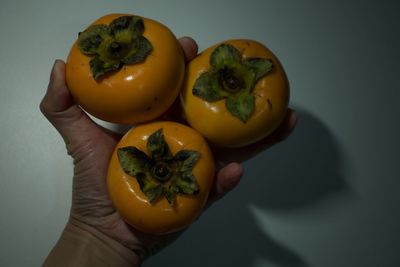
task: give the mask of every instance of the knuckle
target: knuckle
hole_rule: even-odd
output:
[[[45,96],[41,101],[39,105],[39,108],[42,114],[46,116],[49,114],[49,105],[47,97]]]

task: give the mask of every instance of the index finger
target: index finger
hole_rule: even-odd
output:
[[[182,47],[184,54],[186,63],[190,61],[197,56],[198,50],[198,46],[196,42],[190,37],[182,37],[178,39]]]

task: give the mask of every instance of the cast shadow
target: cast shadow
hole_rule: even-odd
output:
[[[305,208],[309,206],[320,202],[327,198],[338,197],[350,193],[350,189],[347,184],[342,172],[345,162],[344,156],[339,145],[324,123],[307,111],[297,108],[299,119],[297,126],[293,134],[285,141],[257,156],[246,164],[247,170],[246,174],[248,178],[253,185],[259,184],[259,187],[252,186],[247,187],[247,193],[252,195],[251,202],[259,206],[265,210],[289,211],[293,209]]]
[[[286,141],[266,151],[245,163],[246,173],[239,187],[209,209],[202,216],[194,225],[173,244],[157,255],[145,262],[144,267],[160,266],[189,266],[194,267],[247,266],[252,267],[257,257],[270,264],[264,267],[311,267],[308,263],[297,253],[284,244],[273,239],[260,228],[249,208],[250,204],[258,207],[265,211],[280,211],[284,212],[297,211],[311,207],[333,197],[339,197],[348,193],[348,188],[344,178],[340,172],[343,160],[339,147],[332,135],[322,122],[308,112],[297,108],[299,115],[299,121],[295,131]]]

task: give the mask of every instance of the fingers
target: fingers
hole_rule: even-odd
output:
[[[224,196],[238,185],[244,172],[242,164],[236,163],[230,163],[218,171],[214,184],[209,197],[208,206]]]
[[[185,57],[186,62],[188,62],[190,61],[197,56],[198,50],[198,46],[196,42],[190,37],[183,37],[179,39],[179,41],[183,49],[183,50]]]

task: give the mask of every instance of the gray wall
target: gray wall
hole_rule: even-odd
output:
[[[3,0],[0,5],[0,124],[1,181],[0,192],[0,266],[39,266],[54,243],[65,224],[70,203],[72,163],[58,134],[39,113],[38,106],[47,86],[49,70],[55,58],[65,58],[78,30],[103,14],[114,12],[126,12],[154,18],[169,26],[177,36],[190,35],[197,40],[201,49],[225,39],[242,37],[257,39],[271,48],[282,61],[291,82],[291,106],[297,109],[300,117],[297,129],[287,141],[259,155],[245,164],[246,173],[240,186],[208,211],[175,243],[148,261],[144,266],[246,266],[257,267],[296,266],[309,267],[400,266],[399,249],[399,168],[398,159],[400,128],[397,108],[399,101],[400,22],[398,16],[400,5],[398,1],[216,1],[151,1],[95,0],[81,1],[39,0],[35,1]]]

